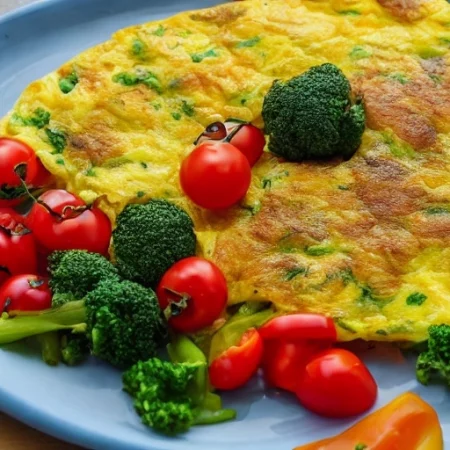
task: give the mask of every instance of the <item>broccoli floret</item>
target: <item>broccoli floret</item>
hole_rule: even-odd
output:
[[[116,229],[113,233],[113,246],[116,263],[120,273],[124,278],[139,282],[147,286],[155,286],[166,271],[176,262],[186,257],[195,255],[196,245],[196,238],[193,228],[193,222],[187,213],[175,205],[165,200],[152,200],[145,204],[130,204],[118,216]]]
[[[82,334],[76,334],[68,332],[62,332],[61,339],[61,358],[64,363],[69,366],[75,366],[80,364],[86,360],[90,353],[89,341],[86,335]]]
[[[428,330],[429,334],[428,345],[428,349],[420,354],[417,360],[416,367],[416,375],[419,382],[427,386],[432,379],[439,379],[450,387],[450,325],[443,324],[441,325],[431,325]]]
[[[281,156],[290,161],[301,161],[305,159],[316,159],[336,156],[351,157],[360,145],[362,136],[365,126],[365,114],[363,104],[359,101],[353,104],[351,96],[351,85],[340,69],[334,65],[329,63],[314,67],[304,73],[286,82],[276,80],[264,99],[262,114],[265,124],[265,131],[270,137],[269,148],[272,152]]]
[[[236,414],[234,410],[222,409],[221,398],[208,391],[207,361],[205,356],[191,340],[184,336],[178,336],[168,347],[169,354],[173,362],[167,362],[154,358],[144,362],[139,362],[123,374],[123,380],[124,390],[133,397],[136,410],[144,424],[164,434],[173,435],[184,432],[194,425],[218,423],[235,418]]]
[[[118,281],[114,279],[108,279],[100,282],[94,290],[87,294],[84,300],[69,302],[58,308],[35,313],[19,312],[13,317],[4,314],[0,320],[0,344],[10,343],[27,337],[52,331],[65,330],[86,334],[93,354],[120,368],[126,368],[140,360],[145,360],[155,356],[157,350],[166,338],[166,325],[163,318],[154,292],[138,284],[128,281]]]
[[[83,299],[88,293],[94,289],[101,280],[110,279],[119,280],[118,270],[105,258],[101,255],[81,250],[72,250],[68,251],[58,251],[51,254],[48,260],[49,265],[48,270],[51,278],[49,284],[53,293],[52,307],[57,307],[69,301]]]

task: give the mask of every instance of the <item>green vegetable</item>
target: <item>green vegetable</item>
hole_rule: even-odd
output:
[[[332,247],[319,245],[316,245],[305,248],[305,253],[310,256],[321,256],[330,254],[334,252],[335,251]]]
[[[335,318],[335,323],[341,328],[353,334],[357,332],[356,329],[343,320],[339,318],[337,318],[336,320]]]
[[[166,337],[166,327],[154,292],[130,281],[120,281],[108,279],[101,282],[82,300],[69,302],[58,308],[37,312],[20,312],[11,317],[4,313],[0,321],[0,344],[11,343],[28,337],[53,331],[64,330],[86,334],[93,354],[119,368],[126,368],[141,360],[145,360],[154,356]]]
[[[182,103],[181,109],[184,114],[189,117],[193,117],[195,113],[195,109],[193,104],[188,103],[187,101],[183,100]]]
[[[67,141],[65,133],[61,131],[54,129],[47,128],[46,127],[45,132],[50,143],[54,148],[55,150],[54,154],[62,154],[67,144]]]
[[[160,24],[156,30],[151,33],[154,35],[160,37],[164,36],[166,29]]]
[[[194,63],[198,63],[202,62],[205,58],[215,57],[219,56],[218,55],[214,49],[209,49],[211,50],[208,50],[203,53],[196,53],[191,55],[191,58]]]
[[[393,74],[389,75],[389,79],[390,78],[397,81],[403,85],[407,84],[409,81],[409,80],[405,75],[400,73],[395,73],[397,74]]]
[[[221,402],[219,397],[212,394],[209,398],[205,395],[208,389],[207,364],[204,354],[186,337],[178,337],[168,348],[172,362],[167,362],[154,358],[144,362],[139,362],[123,374],[123,389],[133,397],[135,409],[140,416],[144,424],[153,428],[157,431],[169,435],[174,435],[185,432],[193,425],[204,424],[212,424],[234,419],[236,415],[235,411],[221,409]]]
[[[145,70],[138,70],[134,73],[123,72],[116,74],[112,78],[114,82],[119,83],[125,86],[132,86],[142,84],[154,90],[161,95],[162,91],[162,86],[157,76],[153,73],[149,71]]]
[[[355,450],[364,450],[369,447],[366,444],[360,443],[355,446]]]
[[[145,42],[138,38],[137,38],[133,40],[132,49],[132,54],[135,56],[140,57],[138,58],[143,59],[147,58],[148,48]]]
[[[193,222],[186,212],[170,202],[160,199],[155,199],[145,204],[130,204],[120,213],[117,219],[117,226],[113,234],[113,247],[118,269],[124,278],[137,281],[147,286],[155,286],[164,273],[176,262],[183,258],[195,255],[196,247],[196,238],[193,228]]]
[[[37,336],[37,339],[40,345],[42,358],[45,363],[51,366],[57,366],[60,360],[60,355],[61,351],[58,333],[52,332],[48,332]]]
[[[312,68],[303,74],[293,78],[287,82],[275,81],[264,100],[262,115],[265,122],[265,129],[270,138],[269,149],[273,152],[291,161],[301,161],[305,159],[323,158],[336,156],[351,157],[360,145],[362,136],[365,126],[365,115],[364,108],[360,101],[353,103],[350,95],[351,91],[350,84],[340,69],[332,64],[325,64]]]
[[[240,42],[236,44],[236,48],[244,48],[253,47],[258,44],[261,40],[262,39],[258,36],[256,36],[247,40],[240,41]]]
[[[43,128],[49,124],[51,116],[49,112],[44,110],[43,108],[37,108],[32,115],[28,117],[24,117],[17,114],[17,113],[13,114],[12,119],[12,123],[23,126],[33,126],[39,129]]]
[[[385,330],[381,329],[378,330],[377,329],[375,333],[379,335],[387,336],[388,334],[389,333]]]
[[[67,332],[62,332],[61,339],[61,358],[64,363],[69,366],[74,366],[78,365],[82,363],[86,360],[90,353],[89,342],[88,338],[83,334],[75,334]]]
[[[178,121],[180,120],[182,116],[181,115],[181,114],[177,112],[174,112],[171,114],[174,119]]]
[[[302,275],[306,276],[308,269],[304,267],[297,267],[286,271],[284,278],[285,281],[290,281],[297,277],[297,276]]]
[[[67,94],[71,92],[76,86],[79,82],[79,78],[76,72],[74,71],[67,76],[61,79],[60,78],[59,84],[60,90],[65,94]]]
[[[351,51],[349,54],[350,58],[354,60],[358,60],[368,58],[372,55],[372,51],[361,46],[355,46]]]
[[[425,385],[429,384],[433,379],[450,386],[450,325],[443,324],[441,325],[431,325],[428,330],[429,335],[428,344],[428,349],[420,354],[417,360],[416,367],[416,375],[419,382]]]
[[[430,207],[425,210],[426,214],[431,215],[449,214],[450,212],[450,208],[448,207],[444,207],[437,206],[433,207]]]
[[[100,255],[82,250],[71,250],[67,251],[59,251],[52,253],[48,259],[48,269],[50,276],[50,280],[49,284],[53,294],[52,307],[57,307],[71,300],[78,300],[82,299],[97,286],[100,281],[108,279],[119,280],[118,270],[107,259]]]
[[[362,14],[359,11],[355,10],[342,10],[338,12],[340,15],[349,16],[359,16]]]
[[[416,292],[409,295],[406,300],[406,304],[410,306],[413,305],[419,306],[423,304],[427,298],[425,294],[417,292]]]

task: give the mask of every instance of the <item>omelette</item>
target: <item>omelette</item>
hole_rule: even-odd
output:
[[[334,318],[341,340],[418,341],[426,339],[429,324],[450,323],[450,60],[450,5],[441,0],[248,0],[181,14],[164,20],[120,30],[109,41],[82,53],[56,71],[28,86],[9,115],[0,121],[0,135],[17,137],[30,145],[61,186],[100,206],[113,220],[127,204],[163,197],[185,208],[194,220],[200,253],[218,264],[228,280],[230,305],[246,301],[270,301],[280,313],[317,312]],[[354,94],[363,98],[368,122],[361,147],[350,160],[289,163],[266,151],[254,169],[249,194],[236,206],[220,213],[199,209],[184,196],[179,185],[180,162],[194,148],[193,142],[209,123],[233,117],[264,127],[261,113],[264,97],[276,79],[286,80],[327,61],[339,66],[350,80]]]

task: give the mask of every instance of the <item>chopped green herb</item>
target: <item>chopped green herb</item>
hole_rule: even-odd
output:
[[[290,176],[288,171],[285,171],[268,177],[264,177],[261,182],[262,188],[265,189],[269,189],[272,187],[272,183],[281,179],[286,176]]]
[[[342,10],[338,12],[340,15],[349,16],[359,16],[362,14],[359,11],[355,10]]]
[[[159,111],[162,107],[163,106],[159,103],[153,102],[152,105],[156,111]]]
[[[429,215],[433,215],[448,214],[450,213],[450,211],[449,207],[444,207],[437,206],[433,207],[430,207],[426,209],[425,208],[425,213]]]
[[[243,205],[242,208],[247,210],[251,212],[252,215],[256,215],[261,209],[261,203],[260,201],[256,201],[254,204],[250,205]]]
[[[202,62],[205,58],[217,57],[218,55],[214,49],[210,49],[203,53],[196,53],[191,55],[191,58],[194,63],[198,63]]]
[[[389,303],[394,299],[390,298],[385,298],[377,296],[374,292],[372,288],[366,285],[358,283],[361,290],[360,297],[359,295],[358,302],[362,305],[372,304],[381,308]]]
[[[437,84],[441,84],[443,80],[442,76],[435,74],[429,74],[429,78],[435,82]]]
[[[409,79],[403,74],[399,73],[395,73],[388,76],[388,78],[397,81],[403,85],[407,84],[409,81]]]
[[[148,167],[148,164],[144,162],[140,162],[140,165],[145,169],[149,168]]]
[[[372,55],[372,51],[363,47],[364,46],[355,46],[351,51],[349,54],[350,58],[354,60],[358,60],[368,58]]]
[[[180,32],[179,31],[178,36],[181,37],[186,38],[191,35],[192,35],[192,32],[188,30],[185,30]]]
[[[174,119],[178,121],[182,118],[182,115],[181,114],[177,112],[174,112],[171,114]]]
[[[67,94],[71,92],[79,82],[78,74],[74,71],[67,76],[61,79],[60,78],[59,84],[60,90],[65,94]]]
[[[154,35],[160,37],[164,36],[166,29],[160,24],[156,30],[151,33]]]
[[[179,79],[174,79],[169,82],[168,87],[171,89],[175,89],[181,86],[181,80]]]
[[[388,334],[405,333],[411,332],[412,330],[410,324],[408,323],[409,324],[395,325],[391,326],[387,328],[387,330]]]
[[[413,158],[416,156],[416,152],[414,150],[410,145],[405,142],[400,142],[391,135],[385,133],[382,134],[384,142],[388,145],[390,151],[393,156],[401,158],[404,157],[409,158]]]
[[[120,167],[126,164],[132,163],[133,161],[123,156],[118,157],[109,159],[102,164],[100,165],[104,168],[115,168]]]
[[[247,40],[240,41],[240,42],[236,44],[236,48],[244,48],[253,47],[258,44],[261,40],[262,39],[258,36],[256,36]]]
[[[67,141],[65,133],[61,131],[54,129],[46,128],[45,132],[50,143],[53,147],[55,150],[54,154],[62,154],[67,144]]]
[[[145,42],[138,38],[137,38],[133,40],[132,49],[132,53],[133,55],[138,57],[141,59],[145,59],[147,56],[148,52],[148,48]]]
[[[418,54],[422,59],[429,59],[444,56],[446,53],[448,51],[441,48],[435,48],[431,47],[429,48],[425,48],[419,51]]]
[[[183,113],[189,117],[190,117],[194,116],[195,112],[194,105],[187,102],[188,101],[183,100],[182,103],[181,109]]]
[[[136,198],[141,198],[145,196],[145,192],[141,191],[138,191],[136,195],[138,197]]]
[[[355,446],[355,450],[364,450],[368,448],[368,446],[366,444],[360,443]]]
[[[336,318],[335,321],[336,324],[341,328],[351,333],[356,333],[357,331],[350,325],[343,320],[339,318]]]
[[[93,167],[91,167],[85,171],[85,175],[91,177],[97,176],[96,175],[96,173]]]
[[[161,84],[157,76],[153,73],[149,71],[145,70],[141,70],[134,73],[130,73],[124,72],[113,75],[113,81],[121,84],[125,86],[133,86],[139,84],[143,84],[161,94],[162,90]]]
[[[358,284],[358,282],[355,276],[350,268],[347,268],[337,272],[337,278],[341,279],[342,280],[344,285],[349,285],[347,284],[353,283]]]
[[[415,306],[419,306],[423,304],[427,298],[428,297],[424,294],[419,292],[416,292],[409,295],[406,300],[406,304],[410,306],[414,305]]]
[[[338,185],[338,189],[341,190],[346,191],[350,190],[350,187],[345,185]]]
[[[304,252],[308,255],[311,256],[321,256],[333,253],[334,249],[330,247],[318,245],[314,245],[316,246],[312,246],[305,248]]]
[[[56,164],[61,165],[65,165],[65,161],[63,159],[59,158],[57,159],[56,160]]]
[[[296,267],[298,268],[294,268],[287,271],[284,278],[285,281],[290,281],[294,279],[296,277],[300,275],[302,275],[306,276],[308,271],[307,268],[301,267]]]
[[[13,114],[12,119],[12,123],[23,126],[32,126],[37,127],[39,130],[49,124],[51,116],[49,112],[44,110],[43,108],[37,108],[30,117],[23,117],[17,114]]]
[[[387,331],[383,329],[378,329],[380,330],[376,330],[375,333],[379,335],[387,336],[388,334],[388,332]]]

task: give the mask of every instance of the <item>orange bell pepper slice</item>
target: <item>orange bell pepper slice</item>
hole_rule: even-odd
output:
[[[438,417],[434,409],[417,395],[413,393],[404,393],[382,408],[373,413],[339,435],[334,437],[298,447],[294,450],[443,450],[443,436]]]

